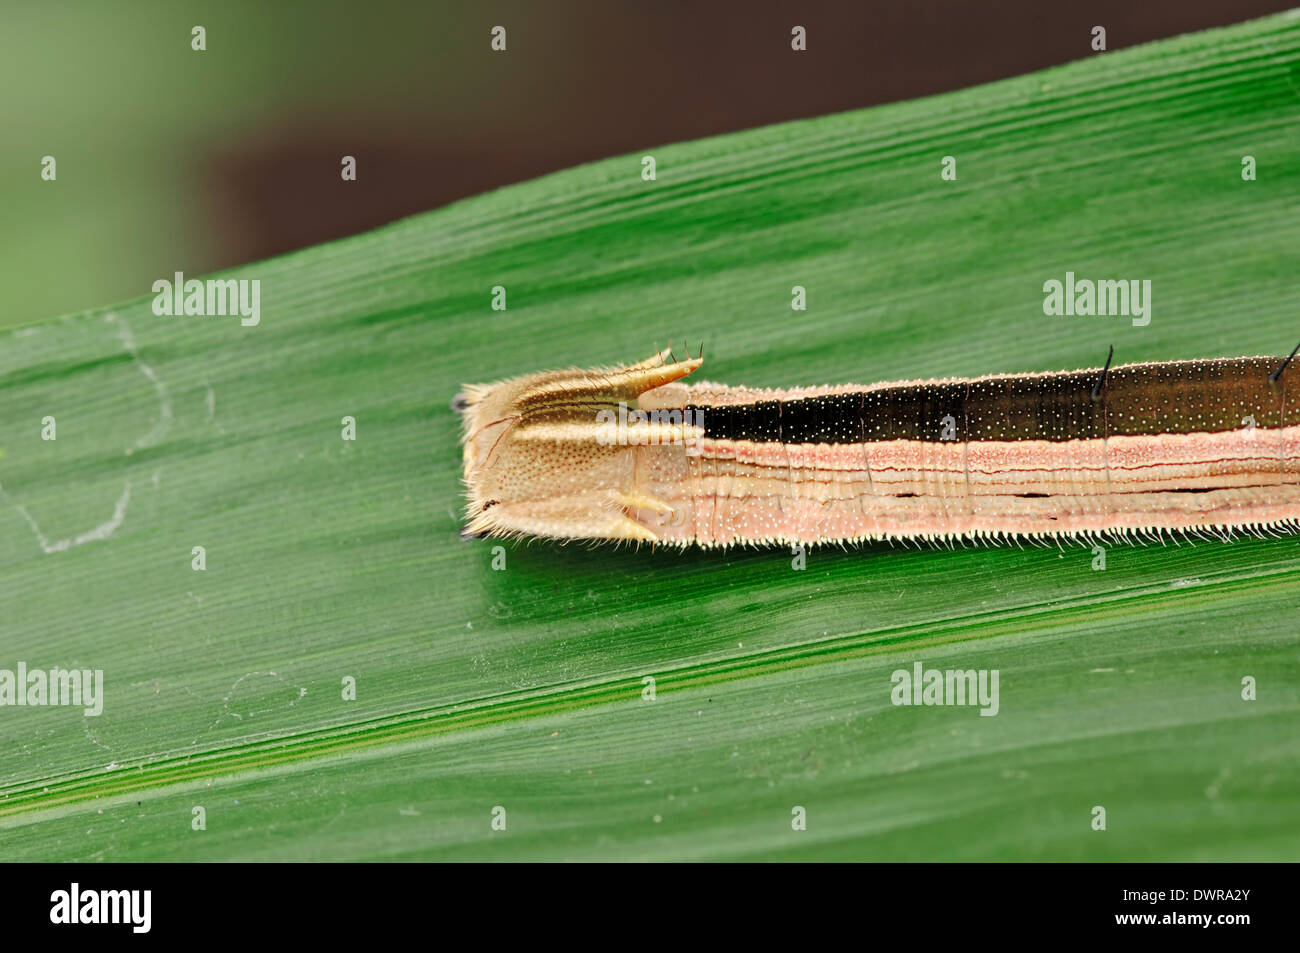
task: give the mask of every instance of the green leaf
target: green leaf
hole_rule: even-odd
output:
[[[506,570],[492,570],[493,541],[461,542],[458,422],[448,403],[460,386],[544,368],[638,359],[668,342],[705,341],[709,380],[775,386],[1097,366],[1114,343],[1118,362],[1287,352],[1296,338],[1294,253],[1300,236],[1300,157],[1295,148],[1300,19],[1291,14],[1142,47],[959,93],[651,150],[659,177],[642,181],[641,154],[603,161],[476,198],[372,233],[228,272],[261,282],[261,319],[154,315],[150,298],[5,333],[0,351],[0,667],[102,669],[103,714],[67,707],[0,707],[0,838],[6,859],[1290,859],[1300,847],[1300,640],[1294,606],[1300,562],[1294,537],[1114,545],[1101,572],[1087,546],[815,548],[800,571],[787,551],[679,552],[505,543]],[[1065,274],[1152,280],[1152,321],[1044,316],[1042,283]],[[1000,711],[892,705],[892,672],[925,667],[999,670]],[[808,311],[790,310],[791,286],[808,288]],[[489,308],[493,285],[507,287],[508,311]],[[957,158],[957,181],[940,178],[942,157]],[[43,417],[57,418],[57,440],[40,439]],[[357,440],[341,440],[342,417],[356,418]],[[1256,157],[1258,180],[1242,180],[1244,155]],[[193,547],[205,547],[206,571],[191,569]],[[1107,830],[1092,830],[1094,806],[1106,808]],[[1244,677],[1258,682],[1258,700],[1242,700]]]

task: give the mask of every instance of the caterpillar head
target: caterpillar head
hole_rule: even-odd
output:
[[[646,496],[637,486],[638,459],[645,465],[647,456],[682,455],[685,443],[703,436],[703,430],[681,420],[681,409],[686,402],[686,387],[673,384],[702,365],[702,356],[678,361],[666,349],[641,362],[617,367],[540,372],[485,385],[468,385],[453,405],[463,413],[463,464],[468,503],[465,536],[528,535],[572,539],[657,540],[655,532],[634,518],[638,510],[670,508]]]

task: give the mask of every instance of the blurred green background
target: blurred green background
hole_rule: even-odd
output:
[[[1093,2],[1075,10],[1034,0],[999,3],[927,0],[879,9],[856,2],[651,3],[537,2],[217,2],[125,0],[111,3],[0,3],[0,261],[0,327],[147,295],[154,280],[180,270],[193,276],[348,235],[464,197],[579,163],[667,143],[955,89],[1086,56],[1092,24],[1106,25],[1110,50],[1289,8],[1278,0]],[[810,49],[797,57],[789,51],[790,25],[806,25]],[[495,55],[488,45],[495,24],[507,26],[508,52]],[[358,181],[340,181],[340,156],[358,157]],[[198,23],[208,31],[206,52],[191,51],[190,30]],[[42,182],[39,163],[46,154],[57,159],[57,181]]]

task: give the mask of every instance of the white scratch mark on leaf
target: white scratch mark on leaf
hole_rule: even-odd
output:
[[[164,437],[170,428],[173,416],[169,392],[165,384],[153,369],[140,356],[134,338],[127,323],[112,312],[105,316],[105,321],[118,327],[118,335],[124,348],[141,372],[153,385],[159,401],[159,416],[157,421],[148,433],[138,439],[126,452],[129,456],[135,449],[142,449],[154,445]]]
[[[207,413],[206,421],[214,426],[220,434],[225,434],[226,432],[223,426],[215,419],[216,397],[214,390],[207,381],[204,381],[205,393],[205,401]]]
[[[9,497],[0,485],[0,498],[10,503],[24,518],[35,535],[43,551],[48,554],[65,551],[73,547],[96,541],[108,539],[123,523],[127,507],[130,501],[131,486],[130,481],[125,481],[122,493],[115,504],[112,516],[106,521],[91,529],[76,536],[50,542],[42,532],[37,522],[22,504]]]
[[[107,750],[111,750],[110,746],[100,742],[91,729],[88,723],[83,725],[83,729],[87,739],[94,745]],[[109,767],[115,767],[115,764]]]
[[[281,708],[292,708],[307,692],[307,688],[298,686],[298,695],[283,705],[247,711],[242,714],[231,709],[230,702],[241,684],[248,679],[260,676],[268,676],[283,684],[285,680],[279,673],[272,671],[253,671],[245,674],[236,679],[228,692],[222,699],[222,711],[214,722],[211,728],[215,729],[219,726],[223,718],[228,714],[241,721],[246,717],[252,717],[271,713]]]

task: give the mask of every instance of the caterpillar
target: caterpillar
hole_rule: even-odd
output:
[[[605,368],[543,372],[465,389],[455,404],[463,415],[463,458],[469,535],[657,543],[711,547],[895,540],[1122,538],[1132,535],[1263,533],[1300,526],[1300,407],[1288,395],[1283,372],[1292,358],[1252,357],[1133,364],[1084,370],[775,390],[680,382],[704,363],[701,354],[677,360],[669,348],[637,363]]]

